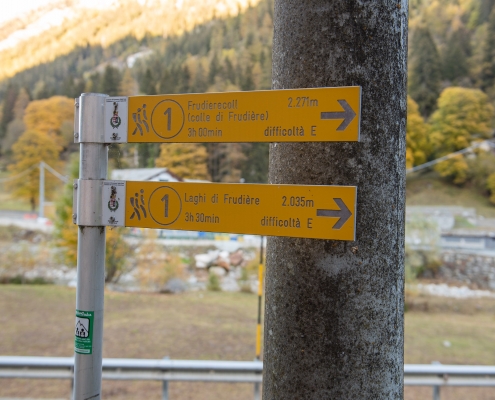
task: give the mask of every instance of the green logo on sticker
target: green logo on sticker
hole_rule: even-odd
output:
[[[75,352],[81,354],[92,354],[93,325],[94,321],[94,311],[88,311],[76,310],[75,333]]]

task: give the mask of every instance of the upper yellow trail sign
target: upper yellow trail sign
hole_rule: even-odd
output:
[[[361,87],[296,89],[264,91],[144,96],[128,97],[128,122],[127,142],[158,142],[162,143],[207,142],[316,142],[339,141],[354,142],[359,141],[360,125]]]

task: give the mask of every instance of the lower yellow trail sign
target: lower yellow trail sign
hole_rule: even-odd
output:
[[[108,225],[118,225],[134,227],[255,234],[259,235],[344,240],[355,241],[356,202],[357,188],[350,186],[265,185],[257,184],[238,184],[104,181],[103,200],[103,224]]]

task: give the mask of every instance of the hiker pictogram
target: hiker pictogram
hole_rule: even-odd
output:
[[[130,203],[134,210],[134,211],[130,217],[130,219],[133,219],[136,215],[139,221],[140,219],[141,221],[141,213],[143,217],[143,218],[147,218],[147,215],[145,207],[144,196],[144,190],[142,189],[141,188],[140,193],[141,194],[135,193],[134,197],[130,197]]]
[[[139,131],[141,136],[145,135],[144,134],[143,128],[143,124],[145,129],[148,134],[149,132],[149,126],[147,122],[146,104],[143,104],[142,108],[137,108],[137,113],[133,113],[132,116],[133,119],[136,124],[136,127],[131,135],[135,135],[139,129]],[[142,115],[141,117],[141,113],[142,111]]]

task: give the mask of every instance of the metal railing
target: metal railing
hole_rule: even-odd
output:
[[[169,400],[168,383],[172,381],[193,381],[239,383],[250,383],[255,385],[254,399],[259,399],[259,388],[262,381],[262,373],[263,363],[259,361],[219,361],[152,359],[108,359],[103,359],[102,378],[108,380],[145,380],[162,381],[162,400]],[[461,365],[444,365],[435,363],[430,365],[408,364],[404,365],[404,384],[414,386],[433,386],[433,400],[440,400],[440,388],[446,386],[469,386],[488,387],[495,386],[495,366]],[[73,379],[74,358],[68,357],[38,357],[0,356],[0,378],[45,379]]]

